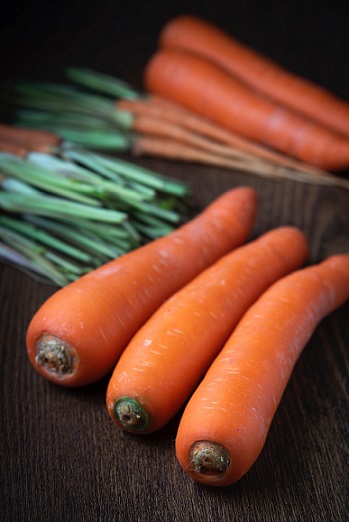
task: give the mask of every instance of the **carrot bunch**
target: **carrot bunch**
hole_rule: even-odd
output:
[[[349,167],[349,104],[320,88],[284,70],[279,66],[236,41],[229,35],[203,20],[190,16],[182,16],[168,22],[161,33],[159,41],[160,49],[150,60],[145,70],[145,85],[150,92],[168,98],[200,115],[207,117],[222,127],[256,143],[261,143],[286,155],[324,170],[338,171]]]
[[[246,186],[225,192],[207,207],[201,214],[172,232],[101,266],[61,289],[50,297],[37,312],[30,323],[27,333],[27,347],[30,360],[39,373],[51,381],[66,386],[81,386],[96,381],[113,369],[120,355],[132,337],[163,301],[226,253],[246,241],[254,223],[258,200],[256,192]]]
[[[349,253],[340,253],[304,268],[309,248],[308,240],[300,229],[285,226],[270,230],[252,241],[248,240],[256,218],[258,201],[256,192],[246,186],[225,192],[193,219],[176,230],[101,266],[56,292],[41,307],[30,322],[27,333],[27,352],[32,365],[46,379],[62,386],[72,387],[90,384],[111,372],[106,394],[106,406],[110,417],[122,430],[139,434],[149,434],[161,428],[183,407],[175,445],[176,456],[185,473],[196,481],[212,486],[228,486],[243,477],[253,465],[264,447],[272,421],[295,365],[320,321],[349,300]],[[142,134],[132,144],[134,152],[152,151],[169,157],[223,165],[232,157],[247,168],[274,163],[286,169],[301,166],[303,171],[326,181],[330,175],[325,170],[337,170],[349,166],[349,144],[344,119],[339,117],[340,103],[299,80],[291,79],[277,67],[234,43],[215,28],[191,17],[184,17],[169,23],[161,35],[161,50],[150,60],[145,73],[146,85],[153,94],[141,97],[125,85],[91,73],[71,70],[70,74],[79,82],[120,98],[105,104],[105,99],[88,97],[80,101],[65,87],[60,88],[79,109],[80,121],[92,121],[111,108],[107,130],[112,131],[111,119],[136,130]],[[43,97],[31,101],[59,111],[63,106],[56,87],[44,86]],[[271,74],[280,88],[280,99],[267,89],[268,81],[257,83],[261,67]],[[313,96],[317,109],[305,111],[301,104],[295,103],[300,96]],[[315,118],[315,113],[324,111],[325,103],[330,116]],[[287,98],[287,80],[293,88],[293,95]],[[62,120],[69,121],[72,114],[61,114]]]
[[[34,276],[64,286],[92,269],[174,229],[186,218],[189,187],[185,184],[116,158],[109,157],[63,142],[57,134],[43,130],[0,124],[0,259],[24,270]]]
[[[349,187],[348,181],[325,170],[270,148],[216,122],[167,96],[150,93],[141,93],[121,80],[94,71],[70,67],[66,71],[69,78],[79,85],[79,89],[74,85],[26,83],[16,84],[16,104],[27,108],[17,111],[17,123],[23,126],[37,127],[49,130],[74,143],[98,149],[129,152],[137,156],[144,155],[214,166],[246,172],[266,177],[295,179],[306,182],[341,186],[345,188]]]
[[[175,231],[98,268],[56,292],[41,307],[34,316],[27,330],[27,348],[29,359],[37,371],[48,380],[63,386],[74,387],[89,384],[112,372],[106,392],[106,406],[112,420],[123,430],[140,434],[148,434],[161,428],[187,403],[180,422],[176,443],[176,455],[185,472],[195,480],[213,486],[226,486],[240,479],[253,465],[264,446],[272,420],[296,362],[321,319],[343,304],[349,297],[349,254],[336,254],[320,263],[301,268],[308,256],[308,240],[300,229],[284,226],[271,230],[252,241],[247,241],[256,218],[258,198],[254,190],[241,186],[224,193],[193,219]]]

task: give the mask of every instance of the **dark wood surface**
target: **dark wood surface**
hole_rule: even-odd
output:
[[[251,470],[238,483],[226,488],[210,488],[195,483],[187,477],[176,462],[174,444],[180,414],[158,433],[142,437],[121,433],[108,417],[105,406],[105,394],[108,378],[82,389],[63,389],[47,382],[35,372],[28,361],[25,349],[25,332],[31,317],[56,288],[36,281],[15,269],[0,264],[0,374],[1,397],[0,468],[1,484],[0,519],[6,521],[70,521],[170,522],[175,521],[283,521],[345,522],[349,512],[348,494],[349,420],[348,361],[349,339],[348,326],[349,302],[320,323],[299,360],[274,419],[264,450]],[[349,101],[349,75],[347,54],[349,46],[349,8],[340,9],[337,2],[190,2],[71,2],[71,6],[15,2],[1,22],[1,75],[5,78],[63,80],[63,67],[70,65],[89,66],[141,85],[142,69],[156,45],[156,38],[162,24],[174,14],[191,11],[205,16],[295,71],[317,81]],[[309,262],[317,262],[329,255],[349,250],[349,191],[284,180],[269,180],[237,172],[143,158],[136,161],[160,172],[189,182],[193,188],[195,207],[197,211],[226,189],[244,184],[254,187],[260,195],[259,215],[251,236],[255,237],[273,227],[284,224],[298,225],[308,236],[311,247]]]

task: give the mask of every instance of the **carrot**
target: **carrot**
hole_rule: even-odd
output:
[[[349,142],[336,134],[303,118],[270,100],[262,98],[211,63],[196,56],[175,51],[164,50],[156,53],[150,60],[145,69],[144,81],[149,91],[169,98],[200,114],[210,118],[223,126],[248,138],[267,145],[286,154],[325,170],[338,170],[349,166]]]
[[[59,145],[61,138],[52,132],[24,127],[19,127],[0,123],[0,137],[30,146],[32,150],[37,150],[38,146],[41,150],[45,148],[48,150],[53,147]]]
[[[66,386],[80,386],[96,381],[113,369],[122,351],[135,333],[163,301],[207,267],[229,251],[243,243],[247,238],[253,225],[257,208],[257,194],[252,188],[240,187],[228,191],[216,199],[200,214],[168,235],[153,241],[98,268],[56,292],[40,308],[30,322],[27,333],[27,348],[29,359],[38,372],[52,382]]]
[[[299,267],[304,261],[308,253],[308,246],[304,234],[294,227],[281,227],[266,233],[259,238],[227,254],[164,302],[136,334],[127,346],[115,368],[108,386],[106,402],[109,415],[122,429],[143,434],[152,432],[164,426],[184,404],[243,314],[269,285],[279,278]]]
[[[0,136],[0,151],[2,152],[6,152],[17,155],[17,156],[24,157],[29,153],[29,149],[24,145],[15,141],[4,138]]]
[[[154,114],[138,114],[133,118],[132,130],[146,136],[159,136],[163,138],[168,138],[177,140],[187,144],[190,146],[195,146],[208,152],[228,157],[233,157],[246,158],[246,154],[244,154],[240,151],[213,141],[208,139],[200,134],[194,133],[189,131],[183,126],[173,122],[174,121],[168,121],[164,118],[155,117]]]
[[[278,64],[236,40],[231,36],[209,22],[193,16],[181,16],[172,20],[165,26],[160,35],[160,45],[166,48],[189,51],[209,60],[218,65],[240,80],[259,92],[321,124],[349,137],[349,104],[323,88],[283,68]]]
[[[185,409],[179,425],[176,442],[176,454],[180,464],[188,475],[197,481],[212,486],[225,486],[237,481],[251,468],[264,446],[271,423],[295,364],[318,324],[324,317],[343,304],[349,297],[349,253],[331,256],[321,263],[298,270],[274,283],[249,309],[241,320],[190,399]]]
[[[219,155],[202,149],[183,142],[177,139],[148,135],[147,134],[137,136],[133,143],[132,152],[136,155],[148,155],[167,158],[175,160],[196,162],[206,165],[211,165],[230,168],[245,170],[250,172],[252,168],[251,163],[239,158],[231,158]],[[266,172],[264,166],[253,163],[253,169],[257,171],[260,170]]]
[[[196,133],[207,137],[214,141],[228,146],[227,150],[221,149],[215,149],[226,156],[240,155],[252,158],[255,157],[263,159],[279,165],[311,174],[324,175],[324,172],[316,168],[301,162],[297,161],[258,144],[252,142],[216,124],[212,121],[206,118],[201,117],[193,112],[178,104],[159,96],[149,96],[148,98],[132,100],[118,100],[117,107],[122,110],[126,110],[137,115],[147,115],[180,125],[184,128]]]

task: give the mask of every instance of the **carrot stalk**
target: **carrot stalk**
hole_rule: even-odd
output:
[[[322,319],[344,303],[349,297],[349,254],[340,254],[329,257],[321,263],[298,270],[274,283],[249,309],[243,317],[188,402],[180,422],[176,442],[176,453],[180,464],[188,475],[197,481],[212,486],[225,486],[237,481],[251,468],[264,446],[271,423],[298,358]]]
[[[141,141],[150,139],[152,144],[145,143],[159,157],[171,157],[180,159],[180,143],[183,142],[183,159],[187,158],[189,146],[195,149],[202,149],[204,153],[197,162],[222,165],[221,155],[234,159],[234,164],[228,163],[226,168],[241,169],[247,172],[254,172],[259,175],[270,176],[270,170],[273,176],[282,177],[292,177],[292,170],[296,171],[297,180],[316,182],[316,177],[311,181],[311,175],[318,175],[328,178],[324,183],[346,185],[340,178],[336,179],[323,169],[309,165],[263,146],[223,127],[168,99],[157,95],[153,95],[136,99],[120,100],[116,102],[84,94],[81,101],[75,90],[64,86],[51,84],[40,86],[21,86],[25,95],[21,102],[28,105],[38,103],[41,107],[43,94],[46,109],[52,111],[40,114],[30,111],[20,111],[18,120],[20,124],[38,126],[60,134],[65,139],[88,147],[110,149],[115,147],[120,151],[137,153],[145,144]],[[176,135],[175,146],[166,146],[166,151],[161,153],[162,139],[172,140]],[[197,157],[201,155],[195,150],[189,153]],[[158,144],[155,140],[156,136],[161,140]],[[285,169],[278,170],[279,165]]]
[[[91,89],[100,91],[113,97],[127,99],[137,99],[140,95],[139,91],[138,91],[128,83],[108,75],[87,69],[74,67],[68,67],[66,70],[67,77],[80,84]]]
[[[169,50],[164,50],[156,53],[147,64],[145,71],[145,83],[149,91],[169,98],[213,120],[221,125],[250,139],[267,145],[281,152],[325,170],[338,170],[349,166],[349,142],[337,134],[298,115],[268,99],[260,97],[213,64],[199,57],[181,52]]]
[[[199,275],[163,303],[131,340],[118,361],[108,385],[106,401],[110,417],[123,429],[139,433],[150,433],[163,427],[183,405],[217,354],[243,314],[267,287],[279,278],[302,265],[308,253],[308,246],[305,236],[300,230],[290,227],[281,227],[265,234],[256,240],[229,253]]]
[[[45,256],[46,250],[42,248],[40,244],[19,234],[13,230],[9,230],[0,224],[0,236],[7,245],[18,252],[21,255],[26,257],[30,263],[25,265],[28,266],[30,264],[33,270],[43,276],[47,276],[59,286],[63,286],[69,284],[69,278],[59,270],[55,264]]]
[[[222,30],[206,21],[194,16],[180,16],[170,21],[163,29],[160,35],[160,46],[169,49],[175,49],[193,53],[210,61],[262,94],[323,125],[349,138],[349,104],[323,88],[286,70],[276,63],[244,45]]]
[[[257,204],[257,194],[247,186],[225,192],[195,218],[168,235],[147,244],[98,268],[58,291],[45,302],[32,319],[27,332],[27,346],[29,358],[37,371],[49,380],[65,386],[77,386],[94,382],[113,369],[121,353],[134,334],[164,300],[227,252],[240,245],[247,239],[255,219]],[[63,368],[59,361],[63,357],[65,361]]]
[[[0,138],[0,148],[4,148],[0,155],[0,206],[6,213],[1,220],[1,237],[9,248],[3,248],[0,257],[7,261],[9,257],[19,260],[18,267],[34,277],[39,274],[48,280],[61,286],[102,264],[124,254],[145,243],[169,233],[178,225],[186,208],[185,201],[179,202],[179,198],[184,198],[190,191],[184,183],[170,179],[128,162],[78,149],[72,144],[60,142],[50,154],[31,151],[31,145],[22,146],[22,138],[32,142],[37,150],[42,139],[46,139],[45,134],[30,128],[20,129],[9,126],[2,126],[5,130],[9,129],[10,139]],[[32,243],[33,251],[40,250],[46,259],[44,264],[32,256],[28,241]],[[11,254],[17,248],[17,258]]]

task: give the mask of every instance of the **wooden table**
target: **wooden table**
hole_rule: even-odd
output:
[[[0,519],[7,522],[104,521],[134,522],[211,521],[340,522],[348,519],[348,399],[349,302],[320,324],[298,362],[273,422],[264,450],[251,470],[238,483],[226,488],[211,488],[195,483],[185,475],[175,459],[174,444],[180,414],[158,433],[141,437],[122,433],[108,417],[105,406],[105,394],[108,378],[82,389],[64,389],[49,383],[37,374],[28,361],[25,349],[25,330],[35,311],[55,291],[54,287],[40,283],[11,267],[0,265],[1,481]],[[298,12],[293,2],[270,2],[268,9],[257,2],[215,2],[210,11],[198,2],[135,2],[100,2],[98,10],[79,2],[72,7],[43,5],[40,13],[28,4],[14,4],[1,32],[1,69],[8,78],[63,80],[63,67],[71,64],[91,67],[140,84],[142,69],[155,46],[157,33],[165,20],[178,13],[189,11],[205,16],[296,71],[313,79],[349,100],[349,78],[347,51],[349,42],[348,19],[345,12],[327,2],[324,11],[308,9]],[[309,237],[311,248],[308,263],[317,262],[334,253],[349,251],[349,191],[288,180],[272,180],[222,169],[143,158],[138,163],[191,184],[197,212],[224,190],[244,184],[256,189],[260,198],[260,210],[251,238],[273,227],[286,224],[299,226]]]

